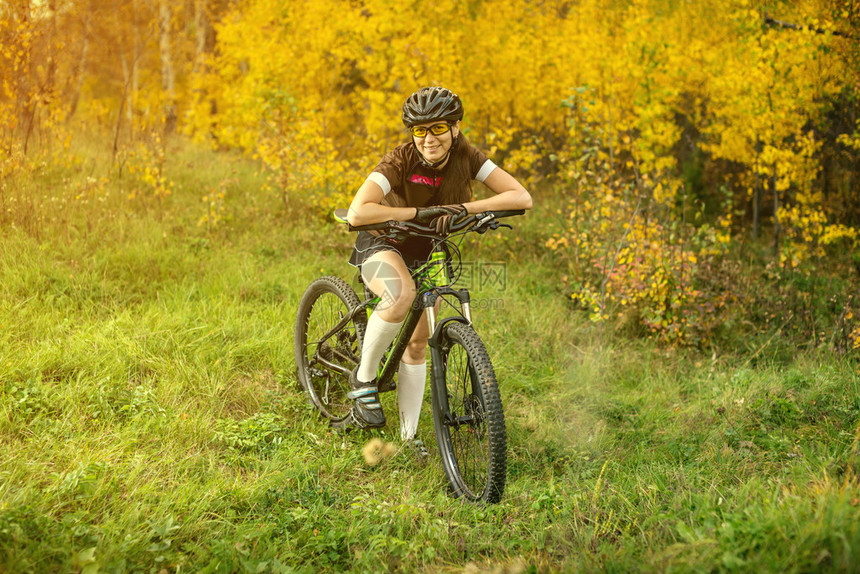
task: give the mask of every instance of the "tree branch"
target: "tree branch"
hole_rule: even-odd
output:
[[[851,38],[852,36],[846,33],[834,30],[835,31],[826,30],[821,28],[809,26],[803,26],[787,22],[781,21],[771,17],[766,11],[764,14],[764,21],[766,25],[776,27],[788,29],[797,31],[808,30],[812,31],[818,34],[825,34],[829,33],[835,36],[846,37]]]

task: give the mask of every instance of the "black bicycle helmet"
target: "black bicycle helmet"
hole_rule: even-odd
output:
[[[402,121],[407,128],[434,120],[440,120],[452,122],[462,120],[464,113],[460,98],[449,90],[441,87],[426,87],[418,90],[407,99],[402,108]]]

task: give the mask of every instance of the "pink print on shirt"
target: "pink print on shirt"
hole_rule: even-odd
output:
[[[443,177],[439,177],[433,178],[416,174],[412,174],[410,181],[413,183],[428,185],[434,187],[440,187]]]

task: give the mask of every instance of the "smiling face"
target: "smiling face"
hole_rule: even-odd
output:
[[[412,136],[416,148],[428,163],[435,163],[445,158],[459,132],[459,120],[452,125],[450,130],[445,133],[438,135],[434,135],[429,129],[424,137],[420,137]],[[416,125],[419,127],[429,128],[438,124],[444,124],[447,122],[432,121]]]

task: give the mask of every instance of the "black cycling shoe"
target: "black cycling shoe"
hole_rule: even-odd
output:
[[[358,381],[356,375],[357,367],[351,374],[349,379],[351,390],[346,397],[355,401],[351,412],[356,424],[359,428],[377,428],[386,425],[386,419],[379,399],[377,383],[375,379],[368,383]]]

